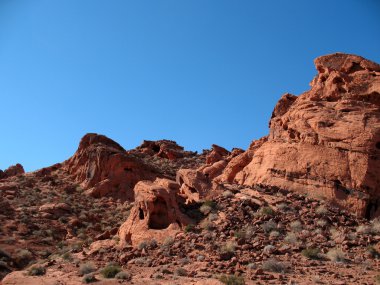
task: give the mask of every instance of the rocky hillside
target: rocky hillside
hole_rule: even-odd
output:
[[[127,150],[104,135],[88,134],[83,137],[75,154],[64,162],[26,174],[20,164],[0,172],[0,272],[1,284],[121,284],[375,284],[380,281],[379,269],[380,247],[379,195],[380,115],[380,66],[359,56],[343,54],[332,54],[315,59],[315,63],[318,73],[311,83],[311,89],[300,96],[284,94],[275,107],[270,122],[270,135],[252,142],[248,150],[234,149],[229,151],[218,145],[213,145],[201,154],[185,150],[172,140],[145,141],[138,148]]]

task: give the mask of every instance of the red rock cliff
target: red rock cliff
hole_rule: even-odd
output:
[[[274,109],[270,123],[270,133],[267,141],[260,141],[258,149],[253,143],[248,151],[236,157],[226,168],[223,174],[216,179],[220,181],[234,181],[244,185],[262,184],[307,193],[313,196],[324,196],[362,216],[380,216],[380,174],[380,65],[355,55],[337,53],[317,58],[314,62],[319,74],[311,81],[311,89],[298,97],[288,94],[281,98]]]

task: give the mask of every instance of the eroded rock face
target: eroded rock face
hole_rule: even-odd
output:
[[[124,200],[133,200],[133,187],[139,180],[149,179],[153,180],[157,175],[153,169],[147,165],[140,159],[128,153],[118,144],[112,140],[102,135],[94,134],[88,134],[83,137],[75,154],[69,159],[63,163],[63,168],[71,174],[76,182],[80,183],[89,195],[96,197],[110,196]]]
[[[378,190],[380,185],[379,167],[380,163],[380,66],[359,56],[338,53],[317,58],[315,62],[318,74],[311,83],[311,89],[298,97],[287,94],[280,99],[274,110],[270,123],[270,133],[267,141],[259,142],[260,146],[254,151],[250,150],[232,159],[218,180],[223,181],[234,181],[240,184],[251,185],[259,183],[291,190],[310,193],[310,195],[327,197],[343,207],[347,207],[361,216],[378,216],[380,212],[380,194]]]
[[[191,221],[188,217],[179,210],[177,199],[178,199],[179,185],[174,181],[157,178],[154,182],[148,181],[141,181],[137,183],[134,189],[135,197],[135,203],[128,219],[120,228],[118,233],[121,245],[125,245],[130,243],[135,246],[144,241],[154,239],[157,241],[163,241],[169,236],[173,236]]]

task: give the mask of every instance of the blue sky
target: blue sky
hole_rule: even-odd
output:
[[[380,4],[376,0],[315,1],[293,0],[286,1],[162,0],[115,0],[111,1],[87,0],[38,0],[28,1],[0,0],[0,117],[1,123],[0,170],[20,161],[28,171],[63,161],[74,153],[82,136],[89,131],[107,135],[128,149],[135,147],[144,139],[173,139],[188,149],[200,151],[214,143],[230,148],[235,147],[246,148],[251,141],[268,133],[268,121],[274,106],[281,95],[287,92],[298,95],[307,90],[315,73],[313,59],[321,55],[337,52],[355,53],[380,63]]]

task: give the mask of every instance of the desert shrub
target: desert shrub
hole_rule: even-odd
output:
[[[263,253],[265,254],[269,254],[273,253],[276,249],[275,246],[271,245],[266,245],[263,249]]]
[[[97,281],[97,279],[96,279],[94,274],[93,273],[89,273],[89,274],[84,275],[82,279],[82,283],[89,284],[87,283],[92,283]]]
[[[276,205],[277,209],[279,209],[281,211],[285,212],[289,210],[289,208],[288,204],[284,203],[279,203],[281,204]]]
[[[303,250],[302,250],[301,254],[307,258],[310,259],[319,259],[320,257],[320,250],[316,248],[307,248]]]
[[[33,255],[29,250],[25,249],[20,249],[16,254],[14,258],[19,267],[23,267],[29,264],[32,259],[33,259]]]
[[[146,249],[148,246],[148,241],[143,241],[139,243],[138,248],[138,249],[143,250],[141,249]]]
[[[215,213],[210,213],[208,216],[208,220],[211,221],[216,221],[217,220],[219,216]]]
[[[206,206],[208,206],[212,208],[213,209],[215,209],[217,207],[217,203],[215,201],[211,200],[207,200],[201,205]]]
[[[247,232],[243,230],[239,230],[234,232],[234,236],[239,239],[245,239],[247,237],[246,233]]]
[[[234,242],[227,242],[223,245],[222,245],[219,251],[219,256],[220,254],[221,259],[226,260],[230,259],[234,255],[236,248],[236,243]]]
[[[165,239],[162,245],[164,248],[168,248],[172,246],[174,243],[174,239],[172,237],[169,237],[165,238]]]
[[[119,266],[111,264],[110,264],[103,268],[100,272],[104,278],[114,278],[118,272],[119,273],[121,270],[121,268]]]
[[[187,226],[186,224],[185,230],[184,228],[185,233],[192,232],[194,232],[195,228],[194,224],[188,224]]]
[[[269,235],[270,238],[278,238],[280,236],[280,232],[275,230],[273,231],[271,231]]]
[[[245,282],[243,277],[241,277],[233,275],[223,275],[218,278],[221,283],[228,285],[245,285]]]
[[[341,234],[341,232],[335,228],[331,228],[330,230],[331,238],[334,239],[338,238]]]
[[[40,276],[45,275],[46,271],[46,268],[42,266],[38,265],[35,265],[30,268],[29,267],[28,274],[30,276]]]
[[[231,191],[227,190],[222,193],[223,197],[227,198],[231,198],[235,196],[234,195]]]
[[[120,272],[115,275],[116,280],[117,279],[122,280],[131,280],[132,277],[130,273],[123,271]]]
[[[287,271],[287,269],[285,264],[275,259],[270,259],[265,261],[264,261],[262,265],[262,269],[266,271],[272,272],[283,273]]]
[[[298,220],[291,222],[290,225],[290,229],[294,232],[298,232],[302,231],[303,225],[302,227],[302,223]]]
[[[175,270],[174,274],[178,276],[187,276],[188,274],[187,270],[183,268],[179,268],[175,269]]]
[[[204,220],[200,223],[200,227],[205,230],[211,231],[212,230],[215,228],[215,225],[210,221],[206,219]]]
[[[367,251],[369,255],[373,258],[377,258],[376,259],[380,258],[380,254],[373,246],[369,246],[368,248],[367,246]]]
[[[317,225],[320,227],[324,227],[328,225],[328,222],[327,221],[323,219],[319,219],[317,222]]]
[[[319,206],[316,210],[316,213],[320,215],[325,215],[329,213],[328,209],[323,205]]]
[[[262,230],[263,228],[264,232],[269,233],[274,230],[277,229],[277,224],[273,221],[269,221],[265,222],[262,226]]]
[[[71,261],[73,260],[72,256],[70,252],[66,252],[62,254],[62,259],[66,260],[67,261]]]
[[[90,273],[95,271],[96,269],[95,265],[92,263],[87,263],[80,265],[79,270],[79,274],[82,276]]]
[[[372,229],[371,226],[367,225],[359,225],[356,229],[357,233],[362,234],[370,234],[372,233]]]
[[[259,214],[264,215],[271,216],[275,215],[275,212],[271,207],[267,206],[268,207],[264,207],[260,208],[259,213]]]
[[[342,250],[338,249],[332,249],[327,252],[327,256],[331,261],[336,262],[345,262],[346,260],[345,256]]]
[[[200,211],[203,215],[207,215],[212,211],[212,207],[211,207],[207,205],[202,205],[199,210],[200,210]]]

